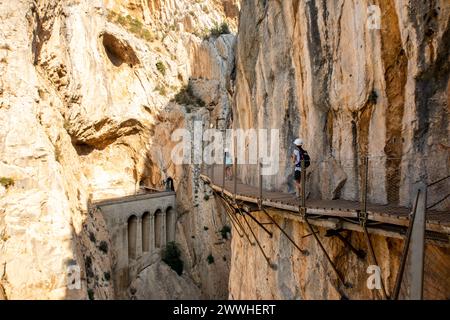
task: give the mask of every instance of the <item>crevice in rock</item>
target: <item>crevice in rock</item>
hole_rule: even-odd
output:
[[[393,3],[386,0],[380,0],[381,9],[383,13],[382,18],[384,27],[381,32],[382,56],[382,60],[385,72],[386,94],[388,102],[386,109],[386,138],[384,150],[387,158],[396,158],[386,162],[386,180],[387,200],[395,203],[399,201],[400,178],[400,169],[402,154],[402,128],[401,124],[403,119],[405,96],[405,89],[407,78],[407,59],[402,44],[398,18]]]

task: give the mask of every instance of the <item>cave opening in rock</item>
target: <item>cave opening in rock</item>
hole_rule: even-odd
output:
[[[102,39],[102,43],[106,54],[109,60],[114,66],[119,67],[125,63],[132,67],[137,64],[139,64],[139,60],[137,57],[135,52],[128,42],[108,33],[101,34]]]

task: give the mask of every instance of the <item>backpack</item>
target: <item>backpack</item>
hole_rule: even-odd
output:
[[[304,164],[305,168],[308,168],[310,165],[311,160],[309,155],[307,151],[298,147],[298,149],[300,153],[300,162],[296,164],[296,167],[301,167],[301,160],[304,160]]]

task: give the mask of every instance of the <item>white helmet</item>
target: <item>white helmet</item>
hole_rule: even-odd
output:
[[[303,144],[303,140],[300,138],[298,138],[294,140],[294,144],[298,146],[304,145]]]

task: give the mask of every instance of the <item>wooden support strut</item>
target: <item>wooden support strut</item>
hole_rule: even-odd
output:
[[[342,230],[327,230],[327,234],[324,236],[328,237],[326,236],[332,237],[330,236],[335,236],[343,242],[360,260],[365,259],[366,255],[365,251],[360,249],[356,249],[351,243],[350,241],[340,234],[340,231]]]
[[[234,220],[251,245],[254,246],[255,244],[254,242],[250,240],[250,238],[246,232],[244,228],[240,222],[238,218],[233,216],[234,212],[234,210],[229,204],[225,197],[219,195],[226,207],[227,209],[228,207],[229,212],[227,212],[232,220],[233,218]]]
[[[222,199],[226,205],[229,209],[230,214],[235,220],[235,221],[237,224],[241,229],[241,230],[249,242],[252,246],[255,246],[255,243],[252,241],[251,240],[244,227],[237,217],[235,208],[231,206],[231,205],[225,197],[222,197]]]
[[[409,277],[411,285],[409,298],[413,300],[419,300],[423,299],[423,280],[424,268],[425,246],[426,213],[427,184],[421,182],[415,185],[416,192],[420,194],[419,195],[414,223],[412,230],[409,272]]]
[[[312,226],[308,220],[307,216],[305,215],[304,219],[310,231],[314,237],[317,242],[319,246],[323,252],[326,258],[332,267],[332,268],[336,274],[340,282],[346,287],[350,287],[350,285],[346,283],[342,276],[336,268],[334,264],[323,246],[323,245],[317,235]]]
[[[405,239],[402,253],[401,262],[397,273],[395,285],[393,294],[392,299],[394,300],[398,300],[401,284],[403,277],[405,267],[408,253],[409,246],[411,238],[416,212],[418,200],[419,198],[420,190],[418,190],[415,200],[412,213],[411,212],[409,225]]]
[[[368,233],[366,225],[365,224],[362,226],[364,235],[369,248],[369,252],[373,263],[377,266],[379,266],[377,260],[371,241],[369,233]],[[384,299],[389,299],[389,297],[386,291],[383,279],[380,273],[382,292]]]
[[[303,255],[308,256],[309,254],[310,253],[306,250],[301,249],[286,232],[283,228],[280,227],[280,226],[270,215],[264,208],[261,208],[262,210],[266,215],[272,222],[272,223],[276,225],[277,227],[287,238]]]
[[[273,269],[277,268],[276,267],[276,265],[271,263],[271,262],[269,258],[265,253],[259,241],[253,231],[250,225],[246,219],[245,215],[243,215],[243,218],[253,236],[256,242],[257,243],[260,250],[269,266]]]
[[[230,213],[229,213],[227,208],[225,208],[225,211],[231,222],[236,231],[241,238],[243,237],[243,235],[239,230],[236,224],[236,223]]]
[[[247,212],[246,214],[256,223],[268,234],[271,239],[273,236],[272,232],[271,232],[255,218],[251,213]]]

